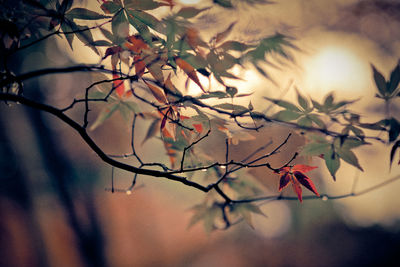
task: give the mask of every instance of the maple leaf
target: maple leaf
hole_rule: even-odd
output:
[[[300,184],[307,188],[319,197],[320,196],[316,189],[315,185],[309,177],[304,174],[304,173],[312,170],[318,167],[299,164],[292,167],[284,167],[279,170],[280,177],[279,192],[284,188],[291,182],[293,187],[294,192],[296,193],[300,202],[302,202],[302,189],[300,186]]]

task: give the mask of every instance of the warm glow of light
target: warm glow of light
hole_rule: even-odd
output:
[[[189,4],[187,5],[195,4],[199,3],[201,0],[179,0],[179,2],[181,2],[183,4]]]
[[[359,93],[368,86],[370,74],[370,70],[367,62],[365,62],[349,49],[344,47],[336,46],[329,46],[322,49],[309,59],[305,64],[305,79],[306,87],[310,89],[312,92],[316,91],[320,92],[324,95],[329,92],[334,90],[340,92],[340,94],[345,93],[352,94]]]

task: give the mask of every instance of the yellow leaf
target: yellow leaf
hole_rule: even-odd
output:
[[[162,89],[157,86],[154,85],[143,80],[144,82],[148,87],[153,95],[160,103],[164,104],[168,103],[167,99]]]

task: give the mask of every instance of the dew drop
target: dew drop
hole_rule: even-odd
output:
[[[131,190],[127,190],[126,193],[127,195],[131,195],[132,193],[132,191]]]
[[[328,196],[324,195],[323,197],[322,195],[322,201],[327,201],[328,200]]]

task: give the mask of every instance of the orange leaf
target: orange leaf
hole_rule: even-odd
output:
[[[154,85],[143,80],[144,82],[148,87],[153,95],[160,103],[164,104],[168,103],[167,99],[162,89],[157,86]]]
[[[175,60],[176,63],[189,77],[191,79],[200,87],[203,92],[205,92],[205,91],[200,82],[197,75],[196,71],[189,63],[182,59],[178,57],[176,57]]]
[[[143,49],[146,49],[150,47],[139,37],[137,36],[130,36],[127,38],[127,42],[124,43],[124,46],[128,49],[132,51],[137,54],[140,54]]]
[[[142,77],[144,73],[145,68],[146,66],[144,62],[139,55],[135,55],[133,59],[134,61],[135,70],[136,74],[138,77]]]
[[[311,166],[300,164],[298,164],[292,167],[292,171],[299,171],[304,173],[312,170],[318,168],[315,166]]]
[[[215,42],[217,43],[221,41],[227,37],[229,35],[233,28],[236,23],[237,22],[234,22],[230,24],[227,29],[222,32],[217,34],[215,37]]]
[[[193,124],[193,126],[198,133],[201,133],[203,131],[203,127],[202,124]]]
[[[298,181],[292,177],[292,184],[294,192],[296,193],[300,202],[302,202],[302,190]]]
[[[123,95],[125,91],[124,82],[123,80],[114,80],[113,83],[114,86],[117,94],[119,97],[123,97],[121,96]],[[120,76],[114,73],[113,74],[113,79],[117,79],[121,78]]]

